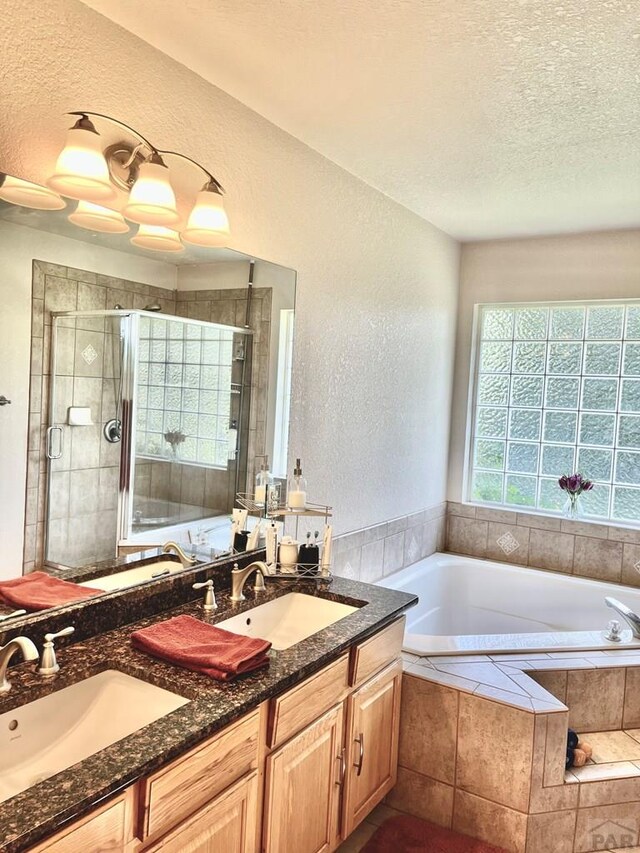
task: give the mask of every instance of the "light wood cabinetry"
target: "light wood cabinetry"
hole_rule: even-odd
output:
[[[135,791],[131,787],[124,793],[95,810],[90,814],[31,849],[30,853],[103,853],[122,853],[130,850],[133,839],[133,814]]]
[[[95,811],[30,850],[34,853],[212,853],[332,853],[396,783],[402,667],[399,659],[405,619],[398,619],[290,690],[266,702],[192,750],[153,773]]]
[[[268,853],[325,853],[332,850],[338,834],[340,790],[343,772],[341,765],[343,746],[343,704],[340,703],[267,757],[263,849]]]
[[[146,849],[150,853],[232,853],[254,853],[256,846],[256,824],[258,820],[258,773],[254,771],[243,778],[181,824],[157,843]]]
[[[343,815],[343,837],[348,836],[396,783],[397,771],[402,666],[400,661],[396,661],[370,680],[349,697],[347,716],[347,769],[345,783]]]
[[[196,748],[145,779],[141,782],[139,839],[143,840],[157,836],[174,826],[209,801],[242,775],[257,768],[260,725],[258,709],[227,728]]]

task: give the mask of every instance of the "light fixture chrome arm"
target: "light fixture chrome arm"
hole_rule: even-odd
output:
[[[203,188],[204,190],[216,192],[221,195],[224,194],[225,190],[217,179],[212,174],[212,173],[195,160],[179,152],[168,150],[164,150],[160,149],[158,153],[164,156],[174,156],[191,163],[201,170],[207,177],[208,181]]]

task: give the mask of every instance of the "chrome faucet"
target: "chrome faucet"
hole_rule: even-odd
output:
[[[6,676],[9,663],[15,652],[20,651],[25,661],[31,661],[38,660],[39,657],[37,648],[29,638],[23,636],[19,636],[9,641],[5,646],[0,647],[0,694],[7,694],[12,687]]]
[[[189,557],[183,550],[180,545],[173,541],[169,541],[162,546],[162,553],[167,554],[174,552],[179,558],[184,566],[187,567],[196,564],[199,560],[195,557]]]
[[[243,589],[246,581],[251,574],[256,571],[256,581],[253,588],[256,593],[263,592],[266,590],[264,579],[269,573],[266,563],[262,561],[256,561],[241,569],[235,564],[231,573],[232,589],[230,600],[236,602],[245,600],[243,593]]]
[[[633,611],[625,605],[616,599],[611,597],[605,597],[605,601],[606,605],[614,610],[627,622],[631,629],[633,637],[640,640],[640,617]]]

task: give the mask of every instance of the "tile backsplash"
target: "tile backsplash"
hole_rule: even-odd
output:
[[[338,536],[334,542],[332,570],[336,575],[373,583],[444,548],[446,516],[446,503],[443,502],[421,511]]]
[[[640,530],[499,509],[452,502],[448,502],[445,547],[447,551],[482,558],[630,585],[640,586]]]

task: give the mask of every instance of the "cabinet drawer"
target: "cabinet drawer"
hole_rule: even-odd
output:
[[[274,747],[284,742],[344,698],[349,688],[348,675],[348,653],[340,658],[283,695],[272,700],[269,708],[268,741],[269,747]]]
[[[129,791],[57,834],[31,849],[28,853],[88,853],[123,853],[132,837],[131,804],[134,790]]]
[[[259,709],[228,727],[205,743],[143,780],[140,800],[141,818],[141,840],[169,830],[210,800],[236,780],[248,772],[258,767]]]
[[[361,684],[387,664],[399,657],[401,651],[405,625],[405,617],[403,616],[381,631],[352,650],[350,682],[352,686]]]

